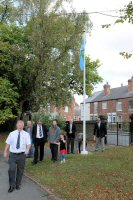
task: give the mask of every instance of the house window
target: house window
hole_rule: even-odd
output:
[[[93,116],[90,116],[90,120],[93,120]]]
[[[129,102],[129,110],[133,110],[133,100],[132,100],[130,101]]]
[[[79,116],[74,116],[74,121],[79,121]]]
[[[122,123],[122,116],[118,116],[117,119],[118,123]]]
[[[116,123],[117,121],[117,117],[116,116],[112,116],[112,123]]]
[[[98,113],[98,102],[94,102],[94,114]]]
[[[102,109],[107,109],[107,102],[102,102]]]
[[[118,116],[117,119],[118,124],[118,128],[121,129],[122,127],[122,116]]]
[[[65,111],[67,114],[69,109],[68,106],[65,106]]]
[[[113,123],[117,122],[117,117],[116,113],[108,113],[108,122]]]
[[[94,116],[94,120],[97,120],[98,118],[98,116]]]
[[[118,111],[122,111],[122,102],[120,101],[118,101],[116,105],[116,110]]]

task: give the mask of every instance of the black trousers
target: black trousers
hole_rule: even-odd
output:
[[[74,138],[70,138],[72,137],[68,138],[67,139],[67,152],[70,153],[70,144],[71,146],[71,153],[74,153]]]
[[[55,161],[57,161],[58,157],[58,146],[59,145],[50,143],[50,147],[52,156],[52,160]]]
[[[22,154],[18,154],[10,153],[9,158],[9,162],[8,160],[9,166],[9,171],[8,169],[9,179],[9,185],[14,187],[16,186],[20,186],[21,184],[21,182],[24,170],[25,164],[25,159],[26,157],[24,153]]]
[[[105,144],[107,144],[107,136],[105,136]]]
[[[79,153],[81,153],[81,149],[82,141],[79,141],[78,144],[78,149]]]
[[[42,161],[44,157],[44,147],[45,143],[43,138],[38,139],[40,138],[36,138],[34,144],[35,151],[34,152],[34,162],[36,162],[37,164],[38,160]]]

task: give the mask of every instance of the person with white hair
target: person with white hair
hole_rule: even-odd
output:
[[[27,125],[24,130],[29,133],[31,141],[31,146],[29,151],[28,158],[30,158],[34,157],[34,148],[32,138],[32,127],[33,129],[32,125],[32,121],[27,121]]]
[[[8,137],[7,137],[5,149],[4,154],[4,158],[7,158],[9,152],[9,159],[8,164],[9,162],[9,168],[8,172],[9,176],[9,187],[10,185],[8,192],[10,193],[14,191],[15,189],[19,190],[21,185],[21,182],[24,170],[25,164],[25,159],[29,152],[30,146],[31,146],[31,142],[29,134],[23,130],[24,126],[24,122],[21,120],[19,120],[16,125],[16,130],[10,133]]]

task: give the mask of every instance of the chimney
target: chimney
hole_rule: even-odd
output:
[[[133,77],[132,75],[131,79],[128,80],[128,92],[133,92]]]
[[[121,87],[123,87],[123,83],[121,83]]]
[[[110,84],[109,86],[108,82],[103,86],[104,90],[104,94],[105,96],[109,96],[111,91],[110,88]]]

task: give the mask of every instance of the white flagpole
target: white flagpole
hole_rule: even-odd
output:
[[[88,154],[88,151],[86,149],[86,118],[85,105],[86,101],[85,103],[86,95],[86,66],[85,51],[85,47],[84,50],[84,66],[83,81],[84,82],[83,85],[84,92],[83,95],[83,151],[81,151],[81,154],[85,154],[84,155]],[[84,40],[86,44],[86,35],[84,32]]]

